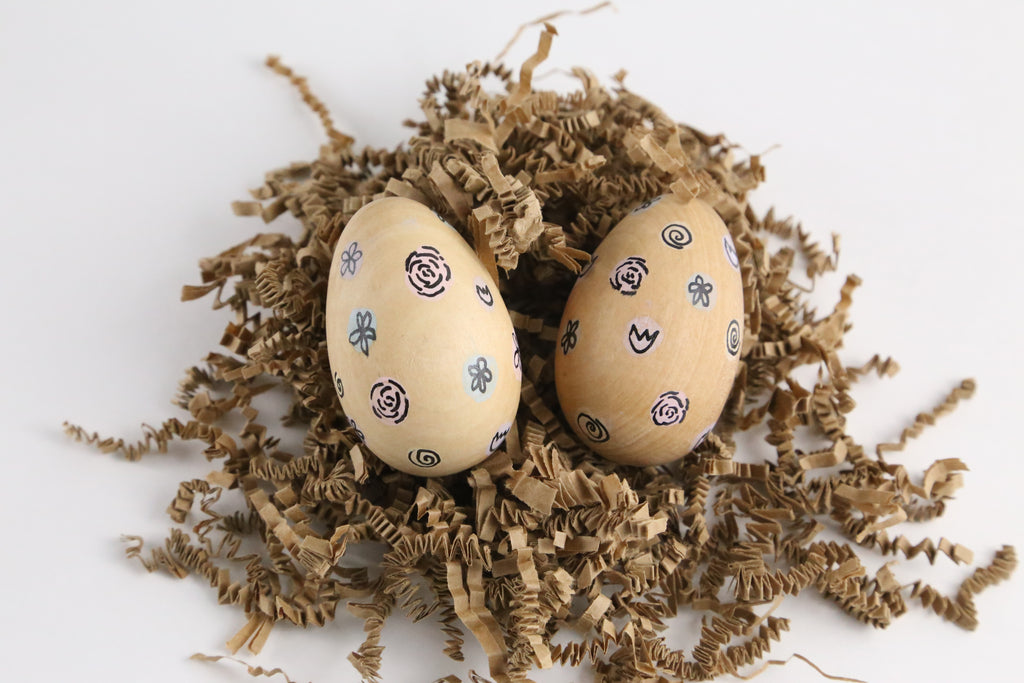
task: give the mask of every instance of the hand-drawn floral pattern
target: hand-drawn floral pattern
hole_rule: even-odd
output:
[[[409,285],[417,295],[427,298],[433,298],[441,295],[447,290],[447,284],[451,279],[451,270],[443,257],[437,249],[423,244],[419,249],[412,252],[406,257],[405,264],[406,278]]]
[[[487,394],[487,386],[493,379],[493,374],[488,365],[487,359],[483,356],[479,356],[467,366],[467,371],[471,379],[470,388],[470,392],[478,392],[481,394]]]
[[[580,320],[569,319],[566,323],[566,328],[560,340],[561,349],[566,356],[577,345]]]
[[[396,425],[400,423],[407,417],[409,409],[409,401],[406,391],[398,382],[391,378],[383,377],[372,385],[370,393],[370,406],[373,413],[376,417],[387,424]]]
[[[340,256],[340,275],[344,278],[351,278],[355,276],[361,265],[363,257],[363,253],[359,247],[358,242],[353,241],[343,250]]]
[[[661,394],[654,403],[650,410],[652,420],[655,425],[666,426],[682,423],[689,408],[689,399],[677,391],[668,391]]]
[[[705,308],[709,308],[711,304],[710,296],[713,290],[713,285],[711,281],[706,281],[701,274],[695,274],[688,284],[687,290],[691,296],[691,303],[695,306],[699,306]]]
[[[351,314],[348,328],[349,334],[348,339],[350,344],[366,356],[368,356],[371,344],[377,339],[376,330],[376,322],[372,311],[365,309],[355,309]]]
[[[624,295],[630,296],[635,295],[649,271],[644,258],[637,256],[630,256],[617,265],[609,279],[611,286]]]

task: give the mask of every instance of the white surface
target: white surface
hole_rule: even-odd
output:
[[[211,467],[193,447],[129,464],[65,441],[59,423],[68,418],[106,434],[135,436],[141,421],[157,422],[177,410],[168,404],[183,369],[215,347],[225,317],[202,303],[178,304],[180,285],[198,282],[196,261],[258,231],[258,222],[231,216],[228,203],[261,183],[263,171],[314,156],[323,134],[289,84],[260,65],[268,52],[280,53],[331,107],[339,126],[365,143],[390,147],[407,136],[399,121],[415,115],[423,81],[433,73],[494,55],[519,24],[549,11],[550,3],[357,3],[199,2],[5,2],[0,9],[0,199],[5,257],[0,281],[5,295],[0,430],[4,444],[2,670],[10,680],[244,681],[242,669],[188,661],[191,652],[217,653],[243,619],[197,580],[147,574],[122,558],[119,533],[140,533],[156,544],[171,523],[163,512],[181,479],[204,475]],[[866,443],[889,439],[965,375],[979,379],[978,395],[898,457],[916,469],[940,457],[963,457],[973,469],[945,518],[905,533],[948,537],[974,548],[981,563],[1004,541],[1024,549],[1019,488],[1022,481],[1021,419],[1020,188],[1024,185],[1021,78],[1024,5],[1018,2],[962,3],[680,3],[624,2],[618,11],[560,20],[549,66],[585,65],[604,78],[626,67],[629,85],[677,119],[728,136],[754,152],[781,145],[765,157],[769,178],[754,204],[793,214],[826,242],[830,230],[843,234],[842,271],[861,275],[845,359],[862,361],[877,351],[897,357],[904,371],[891,381],[871,380],[856,388],[852,429]],[[829,672],[879,681],[1016,681],[1024,577],[979,596],[981,627],[969,635],[918,608],[885,633],[862,627],[809,593],[783,607],[794,623],[773,654],[804,653]],[[345,657],[363,638],[359,622],[345,614],[321,632],[278,628],[256,664],[283,666],[297,681],[355,681]],[[394,618],[385,629],[385,681],[423,681],[486,666],[470,638],[465,666],[444,659],[437,628]],[[941,560],[933,570],[921,559],[898,565],[904,581],[922,574],[950,591],[968,571]],[[764,682],[821,680],[807,666],[796,662],[763,675]],[[537,32],[532,29],[509,56],[513,65],[533,52]],[[821,306],[832,306],[841,276],[821,283]],[[579,671],[541,675],[541,680],[589,680]],[[695,642],[689,621],[676,631],[680,648]]]

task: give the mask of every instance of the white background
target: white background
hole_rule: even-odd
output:
[[[209,301],[180,305],[180,285],[198,282],[196,262],[261,230],[258,220],[232,217],[228,204],[261,183],[264,171],[314,156],[324,136],[290,85],[261,65],[271,51],[306,76],[344,129],[363,143],[391,147],[408,136],[399,121],[419,114],[416,103],[428,75],[494,56],[519,24],[550,11],[549,3],[394,3],[177,2],[5,2],[0,9],[0,203],[3,241],[0,424],[3,448],[0,662],[5,678],[36,681],[249,681],[240,667],[188,661],[191,652],[218,653],[244,619],[196,579],[178,581],[123,560],[119,533],[138,533],[157,544],[171,523],[163,512],[181,479],[204,476],[211,468],[194,446],[132,464],[65,441],[59,425],[67,418],[107,434],[137,437],[140,424],[182,414],[168,403],[185,368],[216,347],[226,315],[209,311]],[[1022,84],[1024,3],[1012,2],[937,3],[622,3],[618,10],[562,19],[548,67],[587,66],[604,79],[625,67],[628,85],[674,117],[711,132],[723,131],[751,152],[767,151],[768,183],[753,196],[756,207],[794,215],[825,242],[832,230],[844,236],[840,271],[860,274],[845,358],[855,364],[877,351],[897,357],[904,370],[892,380],[871,379],[856,388],[851,430],[866,444],[888,439],[965,376],[978,378],[978,395],[895,459],[918,473],[935,458],[962,457],[971,466],[966,485],[940,521],[904,530],[912,538],[947,536],[974,549],[983,564],[1002,543],[1022,544],[1021,291]],[[981,627],[969,635],[918,607],[885,633],[862,627],[810,592],[780,610],[795,620],[773,656],[801,652],[831,673],[877,681],[1016,681],[1024,576],[978,597]],[[362,639],[361,623],[341,611],[339,620],[318,632],[279,627],[255,663],[283,667],[298,681],[354,681],[346,656]],[[487,665],[469,639],[466,665],[443,658],[439,629],[395,617],[385,629],[384,681],[422,681]],[[921,559],[899,562],[896,575],[906,583],[921,575],[950,592],[969,571],[941,558],[934,569]],[[763,676],[765,682],[822,680],[796,660]],[[695,641],[693,620],[680,619],[672,644],[687,648]],[[515,65],[534,51],[538,29],[532,29],[508,58]],[[816,295],[830,308],[842,279],[823,281]],[[582,671],[541,674],[540,680],[590,680]],[[270,229],[290,229],[286,216]]]

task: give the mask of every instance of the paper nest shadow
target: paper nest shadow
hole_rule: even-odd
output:
[[[970,550],[944,539],[913,544],[895,529],[940,515],[967,467],[955,457],[937,460],[921,475],[884,459],[975,391],[970,379],[955,387],[940,405],[916,418],[897,442],[868,449],[844,430],[853,385],[869,374],[892,375],[896,362],[879,356],[848,366],[838,355],[858,277],[849,275],[832,310],[819,315],[791,276],[798,255],[809,279],[836,268],[837,240],[826,250],[797,224],[752,211],[746,196],[765,177],[759,156],[740,156],[726,139],[675,122],[655,105],[624,87],[621,73],[610,90],[584,68],[572,69],[580,88],[565,95],[533,88],[532,72],[545,58],[556,31],[545,25],[538,49],[518,70],[479,61],[428,80],[410,141],[394,149],[356,148],[301,79],[272,57],[269,66],[292,81],[322,121],[329,139],[316,160],[269,173],[251,201],[235,203],[235,212],[271,221],[288,212],[302,223],[300,237],[263,232],[200,262],[202,284],[183,288],[184,301],[213,295],[213,306],[231,313],[218,350],[187,372],[176,401],[190,417],[169,419],[136,443],[100,437],[68,424],[68,434],[134,460],[177,439],[199,442],[216,473],[181,483],[167,512],[177,524],[164,546],[145,551],[135,539],[128,554],[176,576],[196,575],[248,616],[229,648],[259,651],[277,621],[322,626],[343,605],[365,621],[366,640],[349,658],[366,681],[379,678],[382,624],[395,610],[413,618],[436,615],[446,636],[445,652],[458,661],[465,634],[481,643],[494,681],[524,680],[532,669],[558,662],[590,666],[603,681],[708,680],[762,661],[789,622],[770,613],[779,600],[804,590],[817,591],[854,619],[883,628],[916,602],[966,630],[976,627],[973,595],[1010,575],[1017,558],[1008,545],[972,573],[953,597],[896,575],[888,563],[872,575],[860,562],[861,553],[973,562]],[[419,478],[391,470],[360,445],[338,403],[326,353],[323,300],[332,252],[352,214],[366,203],[383,196],[405,196],[431,207],[466,238],[499,284],[519,336],[524,371],[521,409],[503,447],[470,472],[434,479]],[[717,210],[731,231],[744,287],[745,313],[739,374],[717,428],[697,450],[672,465],[646,468],[618,466],[596,456],[568,430],[555,396],[552,365],[560,313],[575,277],[603,236],[636,205],[665,193],[704,199]],[[290,398],[283,422],[305,430],[301,454],[283,453],[252,401],[273,387],[284,387]],[[688,651],[675,649],[662,637],[663,623],[683,610],[702,614],[701,629]],[[342,560],[362,540],[386,545],[378,573]],[[765,453],[735,459],[735,432],[767,426]],[[221,515],[217,501],[227,493],[244,498],[245,509]],[[809,453],[793,445],[804,432],[831,445]],[[807,365],[819,370],[814,385],[799,383],[792,374]],[[842,535],[844,543],[816,538],[825,527]],[[555,635],[569,627],[586,635],[579,642]],[[241,538],[256,539],[259,552],[241,553]],[[503,93],[485,91],[484,78],[505,84]],[[221,427],[228,414],[243,422],[237,431]],[[768,234],[787,244],[773,252],[765,246]]]

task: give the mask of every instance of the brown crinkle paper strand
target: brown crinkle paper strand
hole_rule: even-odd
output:
[[[957,458],[937,460],[919,476],[885,459],[975,391],[967,379],[932,410],[918,416],[897,441],[869,451],[845,430],[851,386],[867,374],[892,375],[897,363],[877,356],[861,366],[846,366],[838,355],[858,278],[849,275],[832,310],[820,315],[791,277],[798,259],[810,280],[837,267],[838,237],[825,249],[794,223],[752,211],[745,197],[765,176],[758,155],[738,159],[728,141],[677,122],[617,81],[609,91],[585,68],[572,69],[580,89],[565,95],[533,88],[533,71],[546,57],[556,30],[545,24],[537,52],[515,73],[501,64],[475,63],[428,80],[410,141],[392,150],[353,147],[303,80],[273,57],[267,64],[293,82],[324,123],[329,139],[316,160],[275,171],[234,212],[271,221],[288,212],[301,224],[301,237],[264,232],[200,262],[202,284],[183,288],[184,301],[214,294],[213,306],[231,311],[218,351],[187,372],[175,401],[191,418],[168,420],[135,443],[100,437],[68,424],[68,434],[134,460],[177,439],[201,442],[216,472],[180,484],[167,512],[192,531],[174,528],[163,547],[144,551],[141,539],[131,537],[128,552],[150,569],[207,580],[220,602],[241,607],[249,619],[228,645],[258,652],[277,622],[323,626],[342,604],[365,622],[366,641],[349,658],[366,682],[379,679],[382,627],[394,610],[414,619],[435,618],[446,636],[445,654],[460,662],[466,635],[480,641],[495,681],[526,681],[531,669],[561,663],[592,667],[598,682],[709,680],[761,662],[790,622],[771,613],[784,596],[815,590],[858,621],[884,628],[916,602],[966,630],[977,626],[974,595],[1009,576],[1018,562],[1012,547],[1004,546],[950,597],[925,584],[898,582],[889,562],[872,575],[860,561],[864,552],[972,563],[971,551],[944,538],[913,543],[894,529],[941,515],[967,467]],[[497,279],[520,335],[525,370],[519,415],[505,447],[473,470],[435,480],[394,472],[359,443],[336,399],[325,345],[324,300],[332,252],[352,213],[377,197],[406,196],[428,205],[459,230]],[[665,192],[708,201],[726,221],[737,247],[745,295],[745,331],[739,375],[714,433],[697,450],[671,465],[642,468],[615,465],[592,454],[565,425],[552,384],[555,330],[576,274],[605,234],[635,205]],[[252,404],[253,398],[277,386],[292,398],[283,422],[306,430],[302,453],[285,453]],[[771,451],[760,465],[736,461],[734,433],[766,424]],[[682,610],[697,610],[704,618],[693,647],[674,649],[663,635],[667,621]],[[341,566],[348,548],[368,541],[386,546],[380,568]],[[803,365],[818,369],[814,386],[803,386],[793,375]],[[794,444],[807,434],[829,447],[806,453]],[[219,512],[220,498],[244,499],[244,512]],[[245,425],[233,432],[220,425],[229,412],[242,416]],[[563,628],[577,632],[575,642],[553,643]],[[497,95],[484,89],[485,77],[505,85]],[[241,552],[244,539],[258,540],[260,552]],[[765,246],[769,235],[787,244],[773,252]],[[827,527],[845,540],[822,540]],[[249,667],[254,676],[284,673]]]

